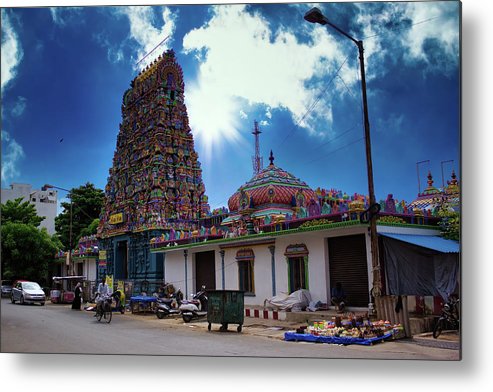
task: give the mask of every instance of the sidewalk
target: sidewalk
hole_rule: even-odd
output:
[[[308,323],[301,321],[295,321],[266,318],[248,317],[244,317],[244,322],[242,326],[241,334],[283,340],[285,332],[292,331]],[[237,324],[229,324],[227,331],[220,331],[221,324],[211,324],[211,330],[208,331],[208,323],[206,318],[192,320],[191,322],[185,323],[180,315],[169,316],[159,320],[154,313],[136,313],[126,312],[125,317],[137,318],[145,321],[159,324],[168,328],[188,328],[215,334],[218,333],[232,333],[237,334]],[[424,333],[415,335],[411,338],[405,339],[407,343],[412,343],[423,346],[446,349],[460,350],[460,334],[456,331],[443,331],[438,339],[434,339],[431,332]],[[318,318],[323,319],[319,313]]]
[[[460,334],[459,331],[443,331],[440,336],[436,339],[434,339],[431,332],[424,333],[413,336],[413,340],[416,344],[430,347],[442,348],[447,349],[460,350],[461,346]]]
[[[284,340],[284,332],[293,331],[305,323],[302,323],[282,320],[262,319],[250,317],[245,317],[241,333],[247,335],[262,337],[280,340]],[[227,331],[219,331],[221,324],[212,324],[210,332],[208,330],[208,323],[206,318],[199,320],[193,320],[189,323],[185,323],[182,318],[178,316],[158,319],[152,314],[143,315],[126,313],[132,317],[139,317],[157,322],[172,328],[188,328],[211,333],[237,333],[237,324],[230,324]],[[416,335],[409,339],[405,339],[406,342],[428,347],[455,350],[460,350],[460,334],[456,331],[444,331],[438,339],[434,339],[431,332]]]

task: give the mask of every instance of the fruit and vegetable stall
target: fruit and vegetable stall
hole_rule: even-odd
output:
[[[319,343],[325,343],[349,345],[352,344],[365,345],[369,345],[386,340],[393,340],[405,337],[404,327],[400,324],[393,324],[387,320],[371,321],[367,319],[355,318],[342,319],[339,317],[335,317],[330,321],[316,321],[309,325],[302,326],[293,331],[286,332],[284,336],[284,340],[289,341],[301,341]]]

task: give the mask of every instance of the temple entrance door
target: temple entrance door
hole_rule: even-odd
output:
[[[116,246],[115,269],[115,279],[128,279],[128,241],[118,241]]]
[[[203,284],[206,288],[212,290],[216,289],[215,272],[215,251],[209,251],[205,252],[200,252],[195,254],[195,265],[196,287],[196,292],[200,291]]]

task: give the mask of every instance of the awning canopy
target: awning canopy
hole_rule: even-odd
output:
[[[383,256],[387,289],[388,294],[395,295],[410,295],[433,296],[440,295],[445,301],[455,290],[459,274],[460,263],[459,258],[459,242],[447,240],[437,236],[414,235],[408,234],[386,234],[381,234],[383,247],[381,248]]]
[[[425,248],[437,251],[443,253],[460,253],[460,247],[458,242],[453,240],[449,240],[438,236],[426,235],[422,235],[400,234],[381,233],[380,235],[415,245]]]

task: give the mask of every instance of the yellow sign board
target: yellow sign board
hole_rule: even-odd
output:
[[[110,224],[114,225],[115,224],[122,223],[123,221],[123,213],[119,213],[111,215],[110,216]]]
[[[99,253],[99,260],[101,261],[106,260],[107,254],[106,250],[100,250]]]
[[[113,276],[111,275],[106,275],[106,283],[111,291],[113,291]]]

